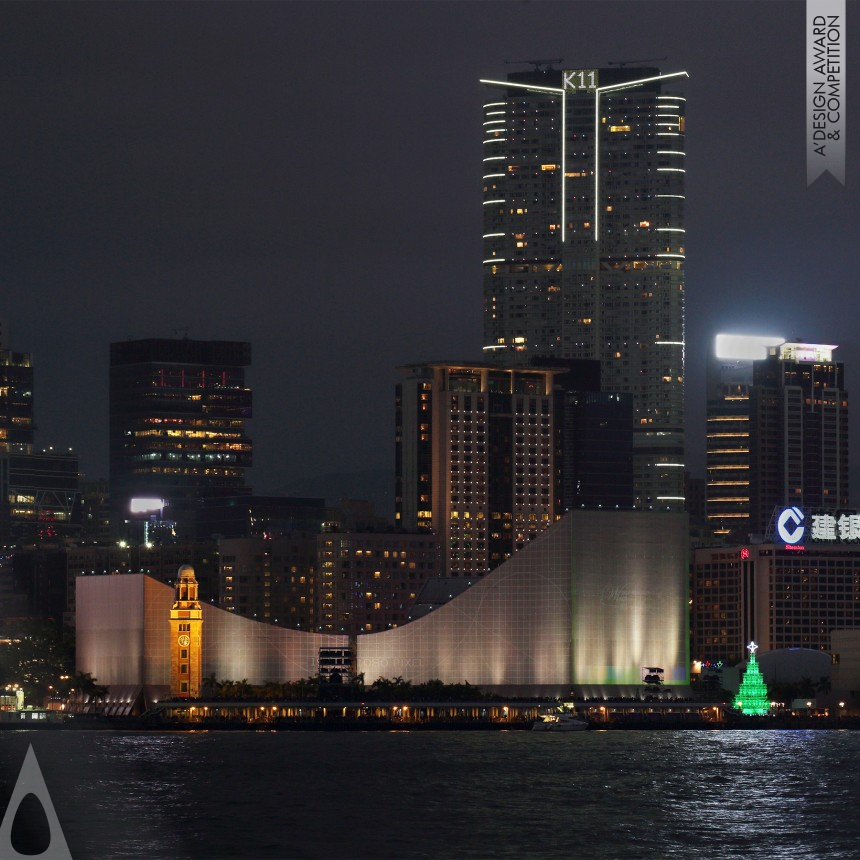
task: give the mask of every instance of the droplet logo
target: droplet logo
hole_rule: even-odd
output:
[[[0,858],[31,858],[35,856],[48,860],[72,860],[71,855],[31,744],[26,755],[9,803],[0,826]],[[33,794],[41,803],[50,831],[50,842],[46,850],[37,855],[19,853],[12,844],[12,830],[16,815],[22,802],[29,794]]]
[[[806,528],[802,524],[805,517],[802,511],[796,507],[783,509],[777,521],[777,531],[780,539],[787,544],[794,545],[801,542]],[[789,530],[789,522],[795,527]]]

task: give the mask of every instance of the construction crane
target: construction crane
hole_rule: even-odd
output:
[[[654,58],[648,58],[636,60],[616,61],[609,61],[608,66],[616,65],[622,68],[625,66],[629,65],[645,63],[649,62],[664,61],[669,58],[665,55],[664,57]]]
[[[554,64],[559,64],[563,62],[563,58],[556,58],[552,59],[541,59],[531,60],[533,59],[510,61],[512,60],[504,60],[503,62],[508,65],[517,64],[531,64],[535,66],[535,71],[539,71],[543,65],[544,66],[548,67]]]

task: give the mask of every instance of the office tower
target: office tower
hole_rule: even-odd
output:
[[[199,341],[187,339],[148,339],[111,344],[110,389],[110,473],[112,524],[115,536],[150,541],[193,538],[198,501],[205,498],[242,495],[249,492],[244,477],[252,459],[252,444],[245,431],[252,411],[251,391],[245,386],[245,368],[251,364],[250,343],[226,341]]]
[[[0,452],[7,453],[14,452],[31,453],[34,440],[33,399],[33,370],[29,353],[20,353],[5,349],[0,349]]]
[[[768,358],[754,363],[752,388],[750,393],[751,479],[750,507],[751,523],[756,531],[765,532],[777,508],[793,506],[830,511],[849,505],[848,436],[848,396],[845,390],[843,364],[833,360],[834,345],[799,343],[787,343],[768,349]]]
[[[78,457],[70,451],[63,453],[51,449],[40,452],[33,451],[35,438],[34,411],[34,378],[30,354],[0,350],[0,543],[30,543],[54,540],[73,533],[77,530],[75,509],[79,494]]]
[[[513,363],[531,355],[600,359],[603,391],[633,395],[634,464],[637,507],[677,510],[684,508],[683,394],[684,390],[684,181],[685,99],[675,90],[685,71],[662,75],[657,68],[614,68],[567,71],[543,69],[509,74],[506,81],[482,80],[493,91],[483,108],[483,192],[484,350],[490,360]]]
[[[784,341],[781,337],[718,335],[709,371],[707,418],[707,519],[715,535],[725,541],[746,540],[749,534],[763,534],[767,531],[775,509],[794,505],[811,509],[835,509],[849,504],[847,405],[843,365],[832,358],[834,346]]]
[[[0,514],[0,533],[2,539],[17,543],[41,543],[59,540],[64,537],[76,535],[80,532],[79,501],[79,457],[70,451],[62,453],[49,450],[39,452],[0,454],[0,491],[3,495],[7,520]]]
[[[103,478],[95,480],[82,482],[80,503],[81,515],[81,540],[88,541],[107,543],[110,539],[110,511],[109,482]]]
[[[557,369],[526,367],[505,369],[487,364],[438,363],[405,366],[403,381],[397,386],[396,445],[396,522],[404,531],[433,531],[441,541],[444,576],[477,576],[495,568],[560,517],[560,480],[557,464],[553,382]]]
[[[720,334],[716,336],[713,352],[709,357],[707,372],[706,498],[706,517],[711,532],[723,542],[747,540],[750,529],[750,389],[752,385],[754,361],[764,359],[770,346],[778,346],[785,342],[783,337]]]
[[[562,510],[577,508],[608,508],[631,509],[634,503],[633,468],[632,395],[602,392],[600,388],[600,362],[595,360],[547,358],[542,361],[533,358],[529,364],[555,368],[558,372],[554,380],[556,425],[559,436],[557,468],[561,476],[561,496]]]

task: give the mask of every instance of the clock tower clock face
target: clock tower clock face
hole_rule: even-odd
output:
[[[188,635],[183,634],[178,637],[178,644],[183,647],[189,646],[190,639]]]

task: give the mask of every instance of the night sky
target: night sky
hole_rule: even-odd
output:
[[[0,55],[3,100],[0,307],[8,348],[33,353],[39,446],[74,447],[88,479],[107,475],[107,391],[109,342],[128,338],[179,337],[252,341],[255,461],[251,482],[258,493],[309,486],[301,479],[328,473],[393,468],[393,389],[400,365],[419,360],[480,359],[482,340],[481,232],[481,106],[488,92],[477,81],[529,66],[507,66],[503,61],[563,57],[565,68],[599,67],[610,61],[668,58],[655,63],[665,72],[687,69],[687,350],[688,460],[695,474],[704,474],[704,359],[718,330],[779,335],[839,344],[849,391],[860,397],[860,298],[857,294],[860,159],[854,156],[860,107],[848,106],[847,191],[827,174],[806,190],[804,2],[639,2],[3,4]],[[860,422],[853,421],[852,462],[860,462]],[[857,26],[847,50],[859,59]]]

